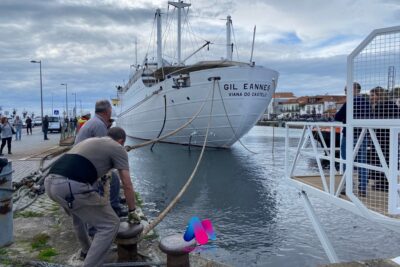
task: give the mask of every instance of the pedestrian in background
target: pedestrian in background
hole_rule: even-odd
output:
[[[32,119],[28,116],[25,122],[26,122],[27,131],[27,135],[29,135],[29,132],[32,136]]]
[[[23,123],[19,116],[17,115],[14,121],[14,125],[16,133],[15,139],[16,141],[20,141],[21,139]]]
[[[46,115],[43,120],[42,128],[44,135],[44,140],[50,140],[47,137],[48,130],[49,124],[48,116]]]
[[[12,154],[11,149],[12,135],[14,131],[15,131],[10,123],[9,123],[7,118],[5,117],[4,116],[1,120],[0,131],[1,129],[1,137],[2,141],[0,151],[0,156],[3,156],[3,149],[7,142],[8,154]]]

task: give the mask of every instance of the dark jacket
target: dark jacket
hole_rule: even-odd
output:
[[[366,119],[371,118],[371,106],[369,100],[364,96],[356,96],[353,100],[353,115],[354,119]],[[340,110],[335,114],[335,121],[339,121],[345,124],[346,124],[346,103],[344,103]],[[344,137],[346,134],[346,128],[344,127],[342,131]]]
[[[400,118],[400,110],[396,103],[390,100],[385,100],[387,101],[381,101],[376,104],[373,114],[373,118],[376,119],[396,119]]]
[[[49,122],[47,118],[44,118],[43,121],[43,126],[42,127],[44,131],[46,130],[47,131],[49,126]]]

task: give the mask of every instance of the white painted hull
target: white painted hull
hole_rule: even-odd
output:
[[[190,125],[176,134],[162,141],[167,142],[181,144],[202,145],[204,140],[210,114],[211,103],[213,103],[211,125],[207,145],[211,147],[229,147],[249,131],[264,113],[273,95],[279,75],[276,71],[257,66],[242,65],[242,66],[223,67],[190,72],[190,87],[173,88],[173,78],[167,79],[150,87],[146,87],[140,78],[120,98],[120,114],[117,119],[117,125],[123,128],[129,137],[152,140],[158,137],[164,121],[164,96],[166,96],[167,109],[166,122],[161,136],[165,135],[180,127],[188,121],[198,112],[205,101],[205,105],[201,112]],[[208,81],[209,77],[220,77],[220,81],[216,82],[213,96],[213,81]],[[151,95],[161,87],[164,88],[157,94]]]

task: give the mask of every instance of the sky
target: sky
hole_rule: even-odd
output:
[[[116,86],[126,83],[133,71],[132,65],[142,63],[146,53],[150,59],[155,51],[154,15],[157,8],[161,8],[165,60],[173,63],[176,58],[176,24],[172,20],[177,13],[172,6],[168,8],[167,1],[155,0],[0,0],[0,106],[3,111],[15,109],[19,115],[23,110],[40,115],[40,66],[29,61],[34,60],[42,62],[42,79],[44,114],[50,114],[52,109],[65,110],[67,94],[69,110],[73,108],[76,100],[77,111],[93,111],[95,100],[116,97]],[[346,57],[374,29],[395,26],[400,20],[400,0],[338,0],[332,1],[308,0],[190,0],[190,8],[184,12],[183,27],[183,59],[189,55],[207,40],[212,43],[186,62],[191,63],[206,59],[219,59],[225,56],[225,26],[227,14],[232,16],[233,24],[234,60],[249,62],[254,28],[256,24],[256,34],[253,60],[257,64],[276,70],[280,73],[277,92],[291,91],[297,96],[321,94],[342,94],[346,78]]]

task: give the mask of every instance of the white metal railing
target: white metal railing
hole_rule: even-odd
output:
[[[357,128],[357,135],[353,134],[355,143],[351,153],[352,157],[345,160],[340,157],[337,134],[345,125],[337,123],[293,122],[288,122],[286,126],[285,159],[286,178],[295,179],[300,176],[309,177],[314,176],[315,172],[304,173],[296,172],[300,158],[314,159],[317,164],[318,175],[324,192],[334,197],[339,197],[346,183],[346,195],[357,204],[363,206],[362,208],[369,209],[385,215],[395,215],[400,214],[400,181],[399,158],[399,147],[400,127],[374,127],[370,126]],[[298,130],[299,126],[302,127],[302,133],[295,147],[289,145],[292,138],[291,132],[294,128]],[[328,161],[327,168],[323,167],[322,160]],[[378,189],[379,184],[389,184],[384,187]],[[367,187],[362,188],[363,182]],[[340,166],[337,170],[337,162]],[[346,165],[347,169],[343,171]]]
[[[306,122],[287,122],[286,127],[285,157],[286,175],[289,178],[295,178],[296,174],[295,171],[297,164],[300,155],[315,159],[318,167],[318,173],[321,179],[323,190],[327,193],[336,196],[340,193],[340,187],[335,191],[336,177],[337,174],[342,174],[341,180],[344,181],[343,168],[343,164],[345,161],[340,158],[340,155],[336,157],[336,152],[341,150],[336,145],[336,133],[341,131],[343,124],[341,123],[328,123]],[[289,145],[289,140],[291,139],[290,130],[294,128],[298,129],[299,126],[302,127],[302,133],[294,153],[294,157],[292,161],[290,160],[289,155],[293,149]],[[329,161],[329,173],[325,171],[321,160],[325,160]],[[323,132],[329,132],[329,143],[326,142]],[[335,170],[335,163],[340,163],[339,173]],[[328,184],[327,177],[329,177],[329,182]],[[341,182],[342,186],[345,182]],[[320,148],[318,145],[319,142]]]

